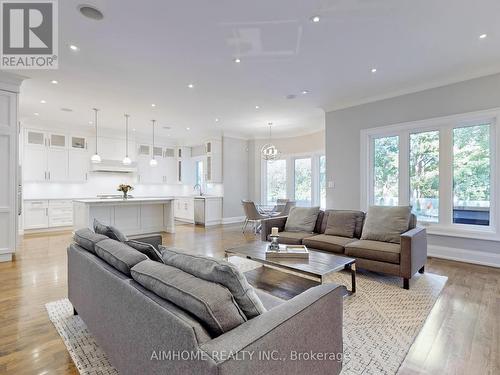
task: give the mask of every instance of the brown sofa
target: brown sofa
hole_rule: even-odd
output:
[[[409,281],[416,272],[423,273],[427,257],[427,238],[425,228],[416,227],[416,217],[412,214],[407,232],[401,234],[401,244],[368,240],[360,240],[365,217],[365,213],[361,211],[347,211],[355,214],[356,222],[353,238],[334,236],[325,234],[328,217],[332,212],[347,212],[335,210],[326,210],[319,213],[313,233],[303,232],[285,232],[286,217],[271,218],[262,221],[261,236],[263,241],[268,241],[272,227],[278,227],[280,233],[279,242],[285,244],[303,244],[310,248],[326,251],[355,258],[357,267],[373,271],[401,277],[403,278],[403,287],[409,290]]]

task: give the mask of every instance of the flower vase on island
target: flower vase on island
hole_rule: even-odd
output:
[[[123,199],[128,199],[128,192],[133,190],[134,189],[131,185],[125,184],[120,184],[117,190],[123,193]]]

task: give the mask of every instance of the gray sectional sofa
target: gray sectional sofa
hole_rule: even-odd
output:
[[[286,302],[260,291],[254,290],[264,309],[256,317],[245,318],[228,289],[218,284],[203,280],[201,286],[196,282],[196,277],[172,266],[174,260],[168,265],[151,260],[143,253],[126,244],[88,231],[75,234],[75,242],[68,247],[68,298],[112,363],[121,374],[287,374],[338,374],[342,367],[341,357],[343,352],[342,331],[344,287],[332,284],[317,286]],[[200,310],[211,312],[225,320],[221,326],[207,325],[203,319],[199,319]],[[321,360],[296,360],[299,353],[325,353]],[[186,304],[179,293],[187,291],[198,305]],[[158,239],[149,238],[148,242],[158,244]],[[207,267],[196,271],[206,273]],[[170,295],[171,299],[162,298],[161,295]],[[240,316],[234,318],[234,308]]]
[[[403,278],[403,287],[409,290],[410,280],[417,271],[423,274],[427,256],[427,237],[425,228],[416,227],[416,216],[408,212],[408,217],[401,227],[401,223],[395,223],[400,225],[401,230],[391,234],[374,236],[370,233],[376,240],[363,239],[363,234],[367,232],[366,223],[367,214],[361,211],[331,210],[320,210],[311,231],[287,230],[287,223],[288,217],[280,217],[263,220],[261,230],[261,240],[266,241],[270,240],[271,227],[279,227],[279,242],[285,244],[302,244],[311,248],[356,258],[356,267],[401,277]],[[371,207],[372,213],[372,223],[378,223],[380,227],[390,229],[391,214],[405,208],[409,210],[409,207]],[[367,233],[366,237],[370,237]]]

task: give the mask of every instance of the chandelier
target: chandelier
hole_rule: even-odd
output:
[[[279,152],[275,145],[271,143],[272,133],[272,123],[268,123],[269,127],[269,143],[265,144],[261,149],[261,155],[262,159],[267,160],[276,160],[279,155]]]

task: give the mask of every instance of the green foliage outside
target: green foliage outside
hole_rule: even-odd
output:
[[[287,182],[286,173],[286,160],[276,160],[272,161],[267,161],[267,203],[274,203],[280,198],[286,198],[287,193],[286,180]]]
[[[380,205],[398,205],[398,199],[399,153],[399,137],[397,136],[378,138],[374,140],[374,192],[375,204]]]
[[[298,205],[310,205],[312,199],[311,195],[312,191],[312,171],[311,158],[306,158],[302,159],[295,159],[295,200]]]

